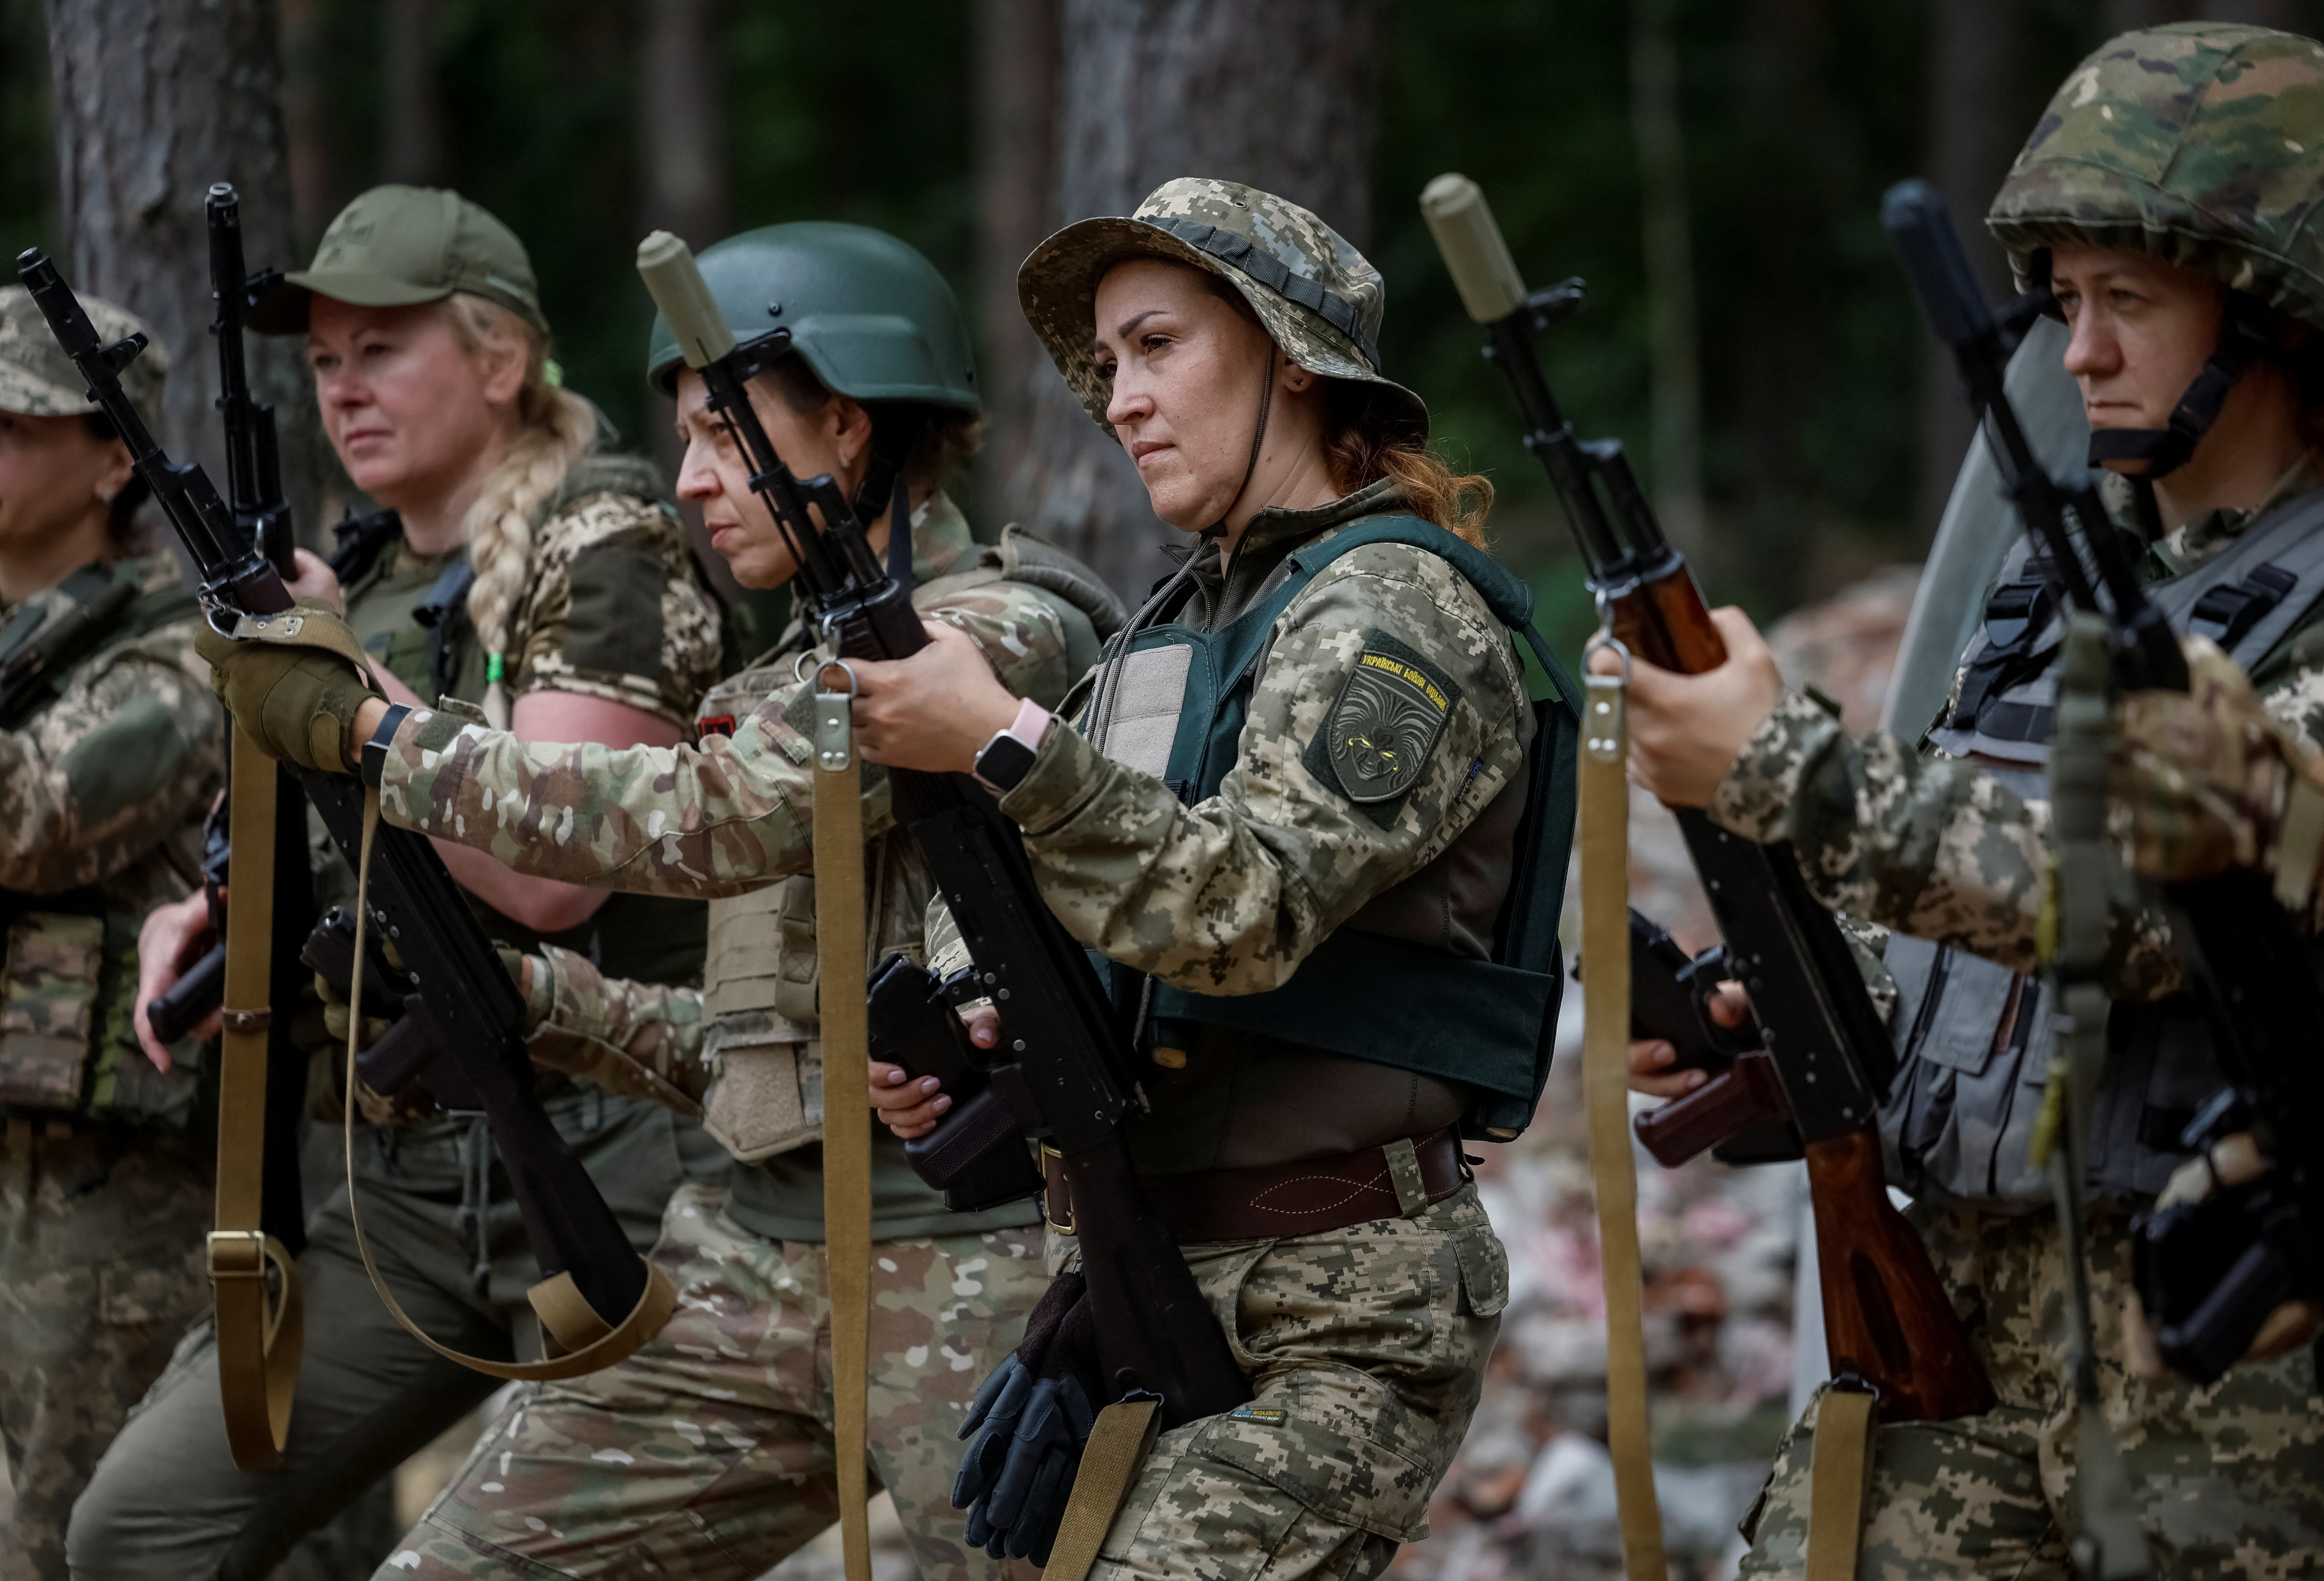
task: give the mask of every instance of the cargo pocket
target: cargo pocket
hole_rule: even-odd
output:
[[[7,929],[4,1000],[0,998],[0,1104],[69,1113],[78,1108],[88,1068],[104,952],[103,918],[56,913],[31,913]]]
[[[1506,1251],[1488,1224],[1462,1229],[1454,1237],[1460,1273],[1462,1316],[1495,1318],[1506,1308],[1508,1297],[1508,1264]]]
[[[1444,1468],[1425,1466],[1368,1435],[1378,1411],[1402,1412],[1382,1386],[1351,1369],[1334,1377],[1303,1377],[1294,1387],[1268,1391],[1262,1398],[1204,1423],[1187,1457],[1215,1462],[1269,1485],[1298,1505],[1334,1521],[1400,1543],[1425,1536],[1426,1507]]]

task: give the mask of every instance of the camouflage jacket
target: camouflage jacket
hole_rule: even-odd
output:
[[[130,1029],[138,924],[150,909],[184,896],[198,879],[204,817],[224,783],[224,717],[193,641],[197,614],[171,557],[158,555],[115,567],[139,592],[96,649],[64,664],[61,688],[15,728],[0,732],[0,901],[5,901],[6,969],[0,979],[0,1105],[181,1126],[191,1119],[205,1080],[192,1052],[167,1076],[152,1070]],[[51,625],[77,602],[62,587],[37,594],[9,612],[14,620],[42,610]]]
[[[2046,799],[2019,795],[1987,768],[1879,731],[1851,741],[1834,713],[1809,697],[1787,691],[1739,753],[1709,810],[1712,820],[1747,839],[1793,841],[1803,874],[1821,899],[1854,920],[1962,950],[2021,972],[2038,970],[2037,937],[2048,882],[2052,813]],[[2312,742],[2324,746],[2324,622],[2312,611],[2253,669],[2268,711]],[[2295,468],[2258,508],[2207,512],[2149,547],[2140,571],[2150,583],[2178,575],[2216,555],[2273,508],[2319,485],[2311,464]],[[2113,918],[2108,985],[2116,997],[2147,1000],[2180,986],[2166,924],[2153,911],[2126,904]]]
[[[1278,988],[1316,946],[1370,901],[1441,855],[1521,768],[1525,681],[1508,633],[1474,589],[1443,559],[1409,546],[1377,543],[1333,559],[1277,618],[1254,681],[1236,759],[1213,796],[1188,807],[1162,778],[1114,763],[1065,718],[1049,727],[1030,769],[999,804],[1020,824],[1043,896],[1075,938],[1115,961],[1178,987],[1207,995],[1249,994]],[[1310,750],[1366,648],[1406,648],[1449,678],[1453,703],[1416,780],[1384,823],[1310,768]],[[1251,605],[1282,572],[1290,551],[1338,528],[1397,508],[1398,487],[1384,481],[1313,511],[1267,510],[1255,517],[1225,574],[1206,543],[1184,570],[1193,592],[1179,620],[1213,630]],[[1086,682],[1066,703],[1066,718],[1080,722],[1092,689]],[[931,949],[957,938],[947,918],[931,924]]]
[[[147,604],[182,603],[182,614],[152,624],[126,616],[130,634],[104,646],[79,664],[60,694],[21,727],[0,733],[0,890],[51,896],[94,886],[109,904],[139,913],[183,896],[198,876],[202,821],[223,783],[224,715],[193,643],[196,614],[171,558],[160,555],[123,564],[116,574],[137,579]],[[69,602],[53,588],[27,600],[8,613],[47,605],[62,613]]]
[[[383,815],[393,823],[481,849],[519,872],[624,891],[706,898],[740,893],[812,866],[812,755],[808,688],[793,683],[733,723],[732,735],[707,735],[698,745],[617,749],[596,744],[528,743],[444,712],[415,710],[391,743],[381,786]],[[949,595],[933,613],[974,638],[1005,686],[1019,695],[1059,696],[1068,684],[1065,634],[1056,611],[1030,588],[996,583]],[[941,496],[915,529],[915,565],[936,574],[972,545],[967,523]],[[864,794],[867,838],[892,829],[886,776],[867,766]],[[763,662],[807,651],[806,629],[797,624]]]

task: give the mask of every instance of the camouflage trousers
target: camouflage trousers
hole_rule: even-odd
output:
[[[209,1147],[190,1136],[110,1127],[80,1127],[61,1135],[42,1135],[36,1122],[12,1125],[0,1143],[0,1426],[15,1496],[13,1514],[0,1542],[0,1579],[60,1581],[67,1575],[66,1534],[69,1509],[132,1408],[161,1373],[180,1332],[209,1302],[203,1236],[211,1226],[212,1156]]]
[[[579,1379],[528,1387],[483,1436],[469,1463],[377,1574],[381,1581],[467,1576],[663,1576],[752,1581],[837,1520],[828,1297],[822,1245],[764,1240],[724,1214],[724,1190],[690,1184],[672,1198],[653,1256],[678,1290],[678,1310],[662,1333],[624,1363]],[[965,1546],[949,1494],[963,1449],[956,1429],[975,1387],[1020,1337],[1024,1319],[1048,1282],[1036,1228],[1012,1228],[951,1237],[880,1242],[873,1247],[868,1421],[872,1470],[891,1494],[924,1581],[1032,1577],[1030,1566],[1005,1565]]]
[[[1185,1247],[1189,1263],[1226,1328],[1255,1395],[1248,1406],[1161,1434],[1111,1525],[1092,1576],[1113,1581],[1135,1577],[1363,1581],[1384,1571],[1400,1543],[1426,1536],[1425,1507],[1469,1428],[1508,1292],[1508,1261],[1471,1186],[1408,1218],[1389,1218],[1306,1238]]]
[[[1975,1577],[2073,1581],[2067,1549],[2080,1524],[2076,1406],[2061,1367],[2067,1335],[2061,1240],[2050,1215],[2010,1218],[1957,1210],[1925,1215],[1923,1231],[1993,1381],[1998,1403],[1978,1417],[1881,1428],[1858,1576],[1869,1581]],[[2324,1576],[2324,1411],[2312,1350],[2235,1369],[2213,1385],[2148,1384],[2125,1371],[2119,1316],[2132,1294],[2127,1220],[2116,1212],[2093,1211],[2088,1245],[2100,1388],[2161,1581]],[[1808,1514],[1812,1405],[1783,1446],[1766,1487],[1743,1524],[1752,1549],[1738,1574],[1744,1578],[1802,1576]]]
[[[305,1350],[285,1452],[280,1465],[251,1473],[235,1467],[225,1438],[214,1337],[207,1320],[185,1335],[170,1364],[104,1457],[72,1516],[68,1542],[74,1574],[106,1581],[180,1581],[189,1576],[253,1581],[269,1575],[291,1546],[481,1403],[497,1386],[495,1380],[436,1356],[399,1328],[373,1289],[356,1250],[344,1188],[311,1214],[300,1264],[305,1301]],[[540,1274],[505,1178],[480,1129],[448,1117],[402,1129],[358,1127],[355,1140],[363,1228],[383,1275],[412,1319],[440,1341],[473,1354],[508,1359],[537,1352],[538,1330],[523,1291]],[[634,1245],[650,1245],[661,1205],[689,1172],[720,1166],[724,1153],[670,1111],[585,1088],[551,1093],[544,1106],[593,1177]]]

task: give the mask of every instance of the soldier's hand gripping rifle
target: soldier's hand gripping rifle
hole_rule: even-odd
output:
[[[2324,1071],[2314,1048],[2324,1015],[2313,957],[2264,874],[2235,868],[2212,878],[2163,887],[2176,944],[2234,1088],[2200,1111],[2182,1140],[2203,1152],[2232,1132],[2251,1131],[2271,1167],[2255,1181],[2142,1217],[2135,1245],[2140,1291],[2165,1361],[2197,1382],[2212,1382],[2246,1352],[2271,1313],[2288,1301],[2324,1298]],[[2184,654],[2163,613],[2148,597],[2093,488],[2052,480],[2028,444],[2002,382],[2007,357],[2036,317],[2054,305],[2043,259],[2031,290],[1997,310],[1988,306],[1966,260],[1941,198],[1925,181],[1905,181],[1886,194],[1883,215],[1936,334],[1952,350],[1969,402],[1981,418],[2013,500],[2066,602],[2109,620],[2117,689],[2186,691],[2190,680]]]
[[[369,896],[372,915],[394,942],[438,1029],[484,1109],[544,1280],[530,1294],[547,1331],[551,1356],[528,1375],[572,1375],[617,1360],[654,1332],[670,1310],[670,1287],[641,1258],[539,1100],[523,1041],[524,1006],[494,950],[426,837],[384,825],[375,832]],[[18,271],[61,346],[88,383],[90,397],[115,425],[143,479],[195,564],[205,615],[215,628],[229,633],[239,618],[283,614],[294,602],[276,566],[236,520],[198,464],[171,462],[123,392],[117,374],[145,348],[142,336],[105,345],[53,263],[35,248],[19,255]],[[297,777],[350,866],[359,865],[364,823],[363,786],[353,777],[310,771]],[[253,472],[254,500],[273,496],[274,483]],[[526,1370],[457,1357],[482,1369],[521,1376]],[[271,461],[271,451],[252,449],[254,461]]]
[[[1886,1197],[1877,1110],[1895,1065],[1892,1043],[1834,919],[1808,891],[1788,845],[1765,846],[1730,835],[1696,809],[1675,813],[1733,965],[1751,997],[1757,1045],[1771,1064],[1808,1163],[1831,1368],[1877,1389],[1883,1420],[1944,1420],[1984,1410],[1992,1394],[1920,1240]],[[1535,351],[1535,336],[1580,308],[1584,289],[1577,279],[1529,294],[1476,184],[1447,174],[1423,192],[1422,206],[1470,316],[1487,329],[1486,354],[1515,392],[1526,426],[1525,445],[1546,468],[1589,568],[1589,582],[1615,634],[1634,654],[1663,668],[1694,675],[1718,666],[1727,655],[1683,558],[1666,540],[1617,441],[1579,441],[1554,399]],[[1685,1126],[1694,1148],[1773,1117],[1739,1058],[1698,1090],[1655,1111],[1642,1137],[1662,1126]]]
[[[969,1188],[986,1201],[1033,1195],[1042,1182],[1029,1164],[1028,1138],[1063,1154],[1106,1382],[1161,1395],[1160,1421],[1166,1429],[1225,1411],[1250,1397],[1243,1376],[1167,1226],[1146,1201],[1130,1162],[1121,1126],[1142,1098],[1105,994],[1084,952],[1041,899],[1017,828],[968,776],[888,770],[895,814],[917,841],[974,961],[974,988],[956,984],[952,995],[991,997],[1003,1017],[1003,1047],[965,1054],[987,1082],[980,1099],[954,1108],[911,1152],[922,1177],[939,1188]],[[791,353],[789,332],[779,328],[739,345],[718,310],[684,241],[658,231],[640,246],[639,270],[719,420],[729,428],[751,470],[750,480],[798,565],[796,585],[841,657],[906,658],[928,641],[908,590],[879,562],[850,503],[829,475],[796,479],[774,448],[748,399],[748,381]],[[909,997],[918,1007],[944,1012],[935,982],[923,972]],[[890,530],[907,540],[891,556],[908,555],[907,511],[898,510]],[[948,1145],[984,1121],[996,1122],[968,1149]],[[904,984],[891,961],[880,980],[891,996]]]

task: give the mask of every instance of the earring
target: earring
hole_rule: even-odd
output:
[[[108,488],[102,488],[98,492],[101,501],[109,504],[115,500],[117,491]]]

